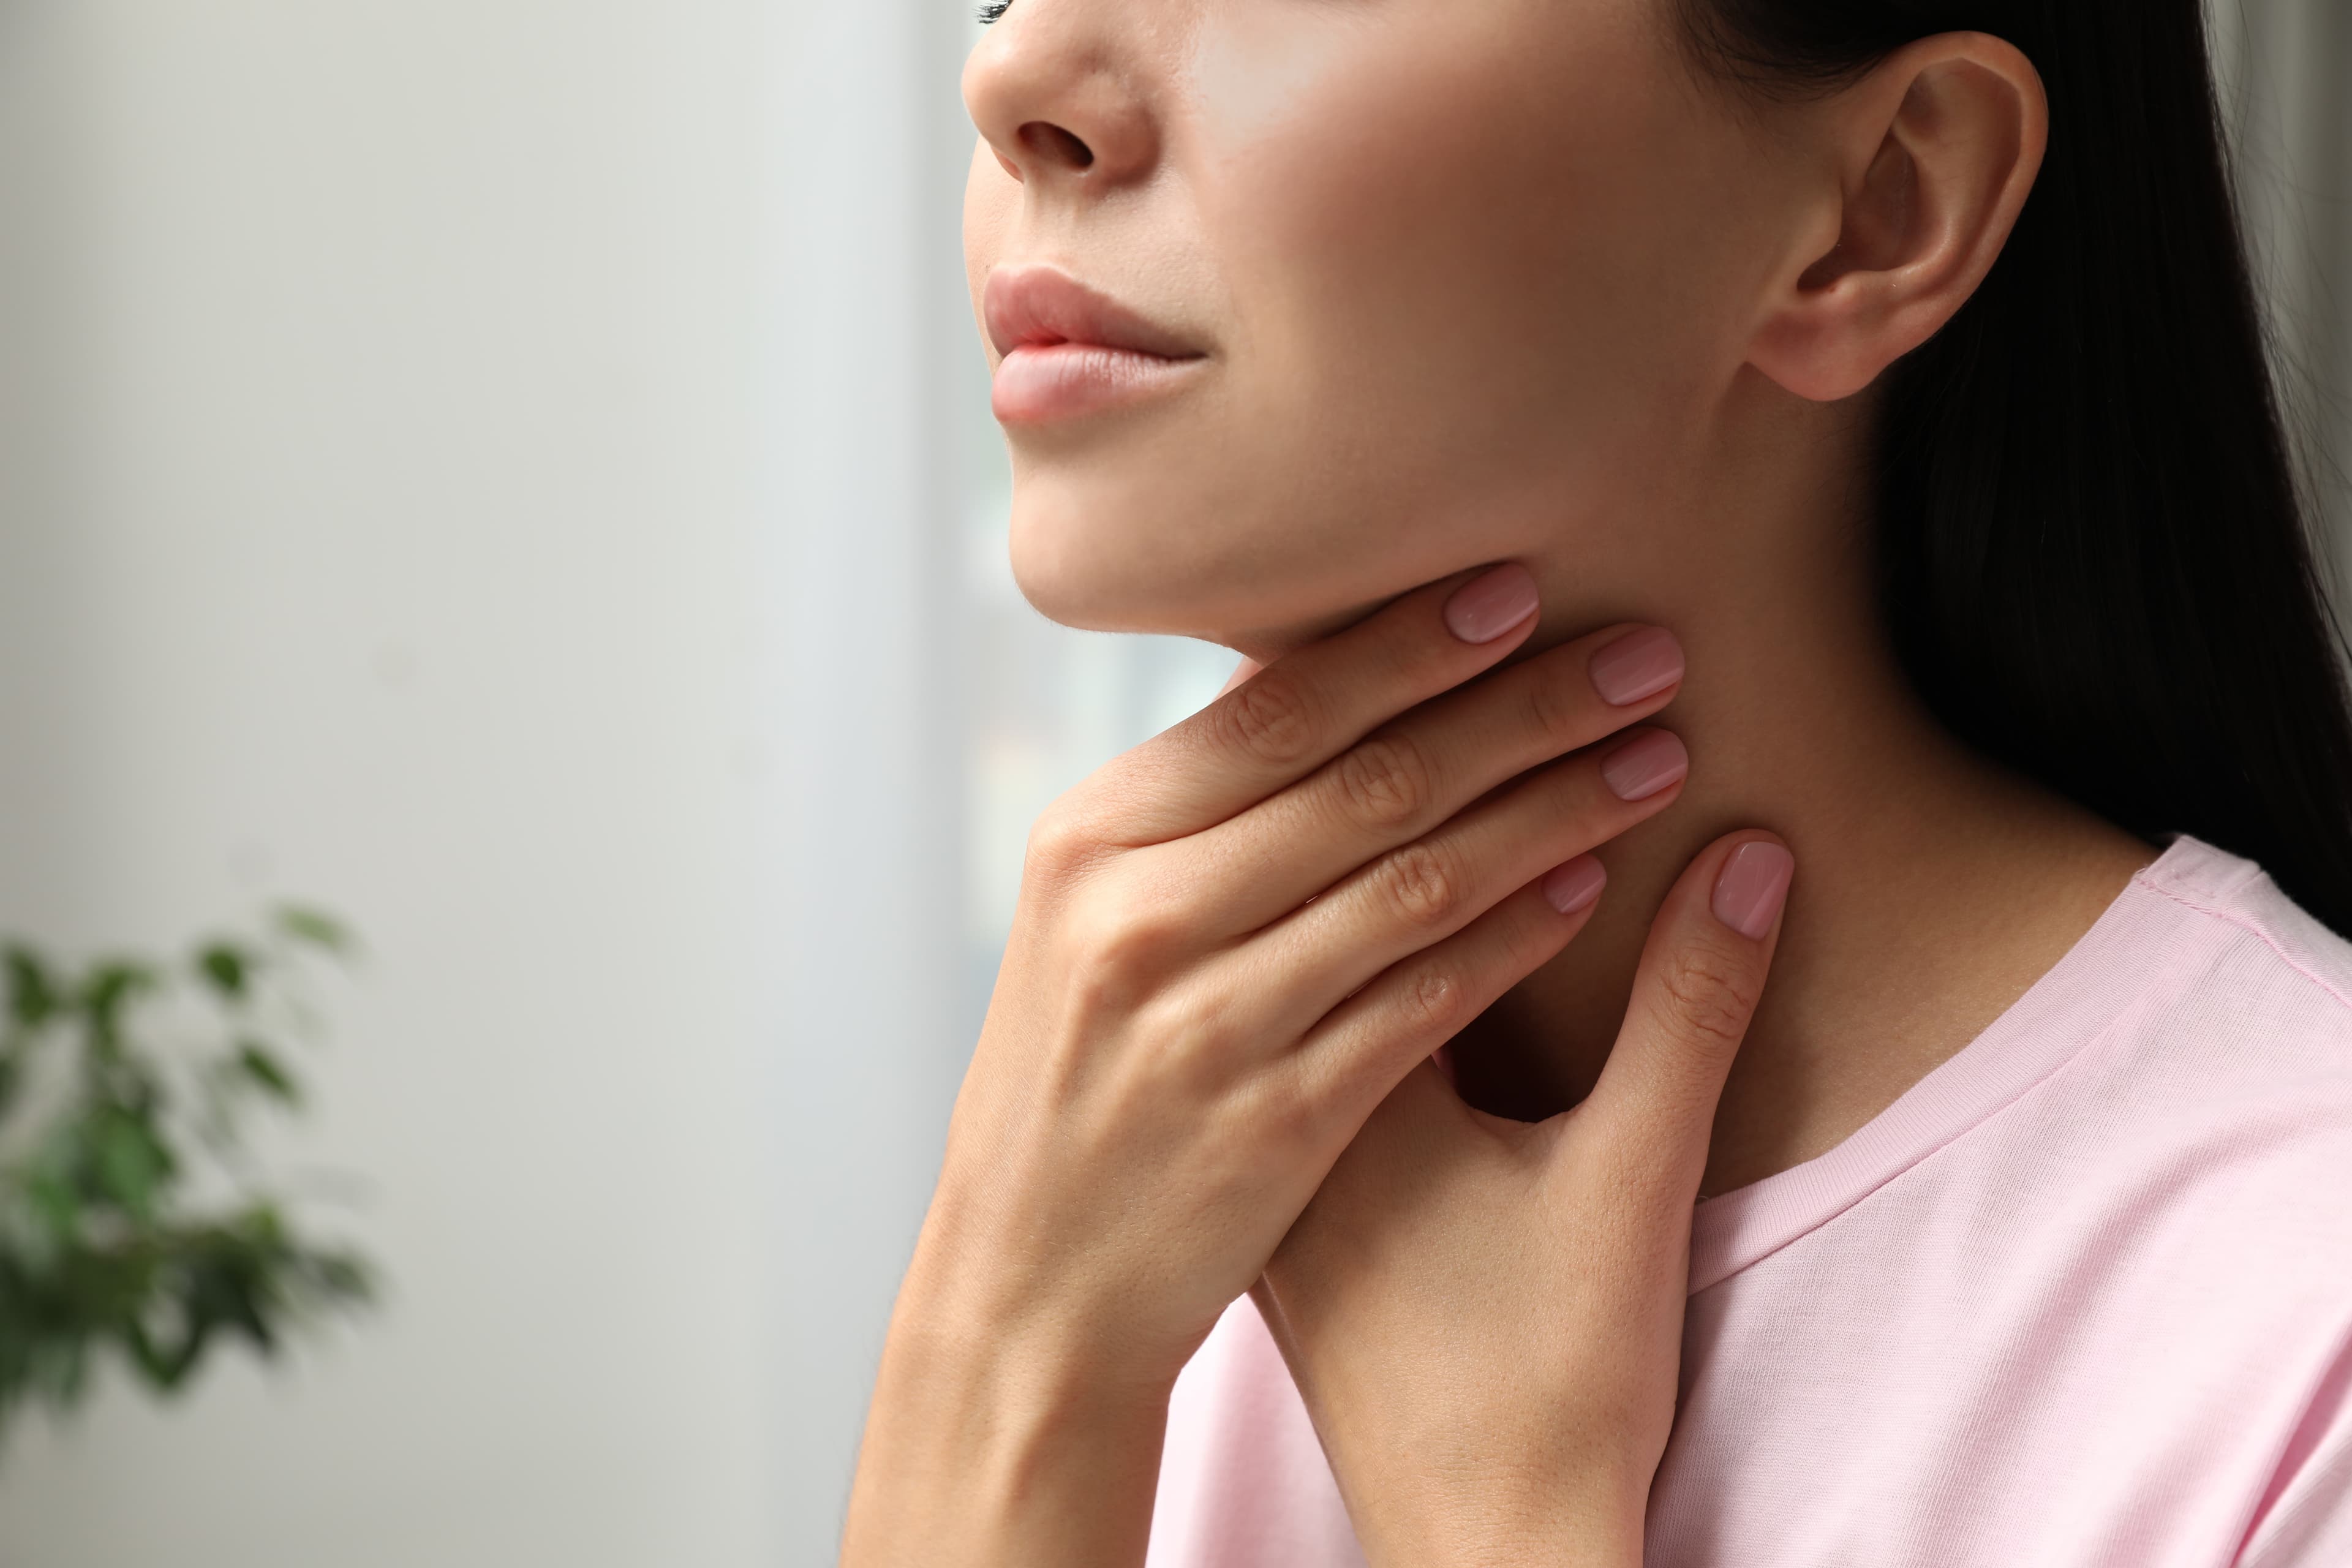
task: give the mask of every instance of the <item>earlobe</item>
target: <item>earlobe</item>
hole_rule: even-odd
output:
[[[2039,75],[2013,46],[1982,34],[1951,34],[1923,40],[1898,53],[1823,108],[1821,122],[1835,178],[1836,237],[1828,250],[1800,250],[1769,300],[1748,361],[1786,389],[1813,401],[1835,401],[1864,392],[1887,367],[1939,331],[1974,293],[2000,256],[2038,174],[2047,132],[2047,106]]]

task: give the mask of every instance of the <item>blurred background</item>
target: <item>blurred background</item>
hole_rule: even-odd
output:
[[[828,1563],[883,1323],[1001,946],[1028,820],[1062,788],[1213,694],[1232,659],[1201,645],[1066,633],[1025,608],[1003,563],[1004,473],[961,278],[956,215],[971,142],[955,81],[974,26],[954,0],[0,0],[0,930],[66,952],[165,948],[290,896],[340,911],[366,941],[365,961],[325,994],[333,1037],[304,1062],[317,1110],[267,1147],[273,1162],[348,1175],[318,1223],[382,1262],[381,1306],[303,1341],[273,1368],[231,1353],[161,1406],[111,1376],[76,1418],[24,1420],[0,1444],[0,1563],[10,1568],[667,1568]],[[2340,0],[2221,0],[2212,15],[2251,223],[2315,490],[2342,540],[2352,501],[2352,10]]]

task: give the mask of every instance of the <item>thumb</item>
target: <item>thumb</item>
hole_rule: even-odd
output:
[[[1715,1113],[1726,1079],[1763,992],[1794,869],[1794,858],[1781,841],[1768,834],[1746,831],[1717,841],[1698,857],[1670,890],[1645,943],[1623,1026],[1588,1104],[1591,1117],[1611,1137],[1639,1152],[1633,1165],[1673,1184],[1681,1202],[1695,1199],[1704,1172]]]
[[[1245,656],[1241,658],[1218,695],[1222,697],[1244,685],[1265,668],[1256,661]]]

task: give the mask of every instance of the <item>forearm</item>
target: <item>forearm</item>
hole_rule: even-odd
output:
[[[1164,1434],[1168,1390],[1088,1372],[1035,1334],[997,1336],[944,1326],[923,1311],[902,1309],[886,1351],[861,1454],[844,1542],[841,1568],[1120,1568],[1143,1562]]]

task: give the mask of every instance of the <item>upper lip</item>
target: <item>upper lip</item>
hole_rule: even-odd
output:
[[[983,313],[989,336],[1000,356],[1019,348],[1070,343],[1137,353],[1171,360],[1202,358],[1201,351],[1172,331],[1053,267],[1034,265],[995,269],[989,278],[983,294]]]

